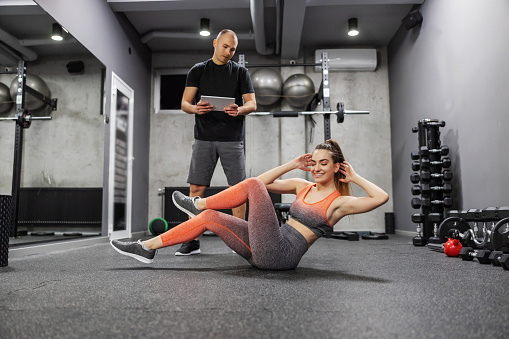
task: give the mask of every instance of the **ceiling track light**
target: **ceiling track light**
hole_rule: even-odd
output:
[[[207,18],[201,18],[200,23],[200,35],[203,36],[209,36],[210,34],[210,20]]]
[[[58,23],[54,23],[52,27],[52,34],[51,38],[56,41],[61,41],[63,40],[62,25],[61,27]]]
[[[348,21],[348,35],[351,36],[357,36],[359,33],[358,26],[358,22],[357,18],[350,18]]]

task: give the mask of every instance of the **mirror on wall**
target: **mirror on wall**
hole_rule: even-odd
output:
[[[34,2],[25,0],[0,3],[0,119],[14,117],[16,113],[17,68],[19,60],[24,60],[26,68],[26,85],[48,97],[57,101],[56,110],[31,95],[25,95],[25,109],[34,117],[51,117],[51,120],[33,120],[28,128],[23,129],[21,166],[14,166],[14,152],[19,143],[16,139],[16,124],[14,120],[0,120],[0,195],[12,195],[14,173],[20,173],[19,202],[17,206],[17,223],[15,237],[11,230],[10,247],[24,246],[33,243],[60,241],[100,235],[102,227],[102,200],[104,145],[103,99],[105,66],[57,22]],[[57,41],[52,39],[53,33],[60,33],[63,40]]]

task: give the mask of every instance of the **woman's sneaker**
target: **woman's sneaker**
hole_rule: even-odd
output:
[[[200,254],[201,253],[199,240],[192,240],[192,241],[184,243],[182,245],[179,249],[175,254],[177,256],[187,256],[191,255]]]
[[[194,203],[200,197],[189,197],[178,191],[174,191],[172,195],[172,200],[176,207],[191,217],[195,217],[197,215],[202,212],[202,211],[196,208]]]
[[[124,255],[131,257],[140,261],[144,263],[153,263],[153,259],[157,251],[158,250],[147,250],[143,248],[141,240],[139,240],[136,242],[123,242],[116,240],[112,240],[110,243],[113,248],[118,252]]]

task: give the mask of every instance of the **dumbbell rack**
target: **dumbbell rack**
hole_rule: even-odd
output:
[[[417,224],[417,236],[412,239],[415,246],[424,246],[428,243],[441,243],[438,234],[438,227],[444,218],[444,208],[452,207],[452,198],[449,196],[453,189],[448,181],[452,180],[452,175],[451,171],[443,169],[450,167],[451,163],[450,158],[441,156],[448,155],[449,149],[446,145],[441,145],[439,128],[445,126],[445,121],[441,121],[434,119],[420,119],[417,127],[412,128],[412,132],[417,133],[419,142],[419,151],[411,153],[413,173],[410,178],[413,184],[411,193],[415,196],[420,195],[420,198],[414,197],[411,202],[412,207],[416,209],[421,209],[421,213],[416,213],[412,215],[412,221]]]

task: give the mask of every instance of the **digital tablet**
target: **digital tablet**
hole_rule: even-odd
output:
[[[230,105],[235,103],[235,98],[226,97],[210,96],[202,95],[201,97],[201,101],[203,102],[207,102],[215,107],[212,109],[215,111],[224,111],[224,108],[230,106]]]

